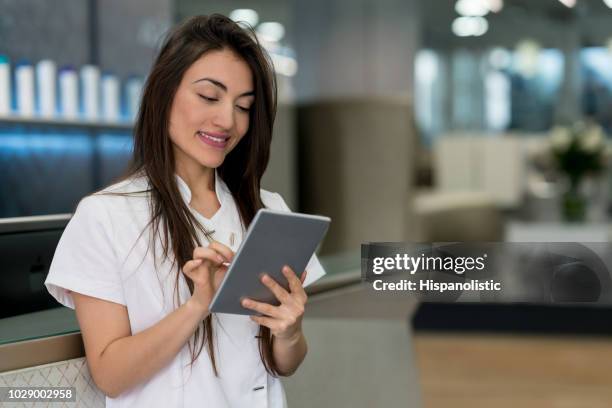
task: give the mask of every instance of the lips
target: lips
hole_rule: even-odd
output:
[[[218,148],[224,148],[227,144],[229,140],[229,135],[221,133],[198,131],[197,134],[200,140],[204,143],[210,146]]]

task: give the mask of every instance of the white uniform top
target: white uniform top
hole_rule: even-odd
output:
[[[60,240],[45,283],[48,290],[61,304],[74,309],[70,290],[127,306],[132,335],[138,333],[159,322],[176,307],[175,279],[176,269],[170,270],[170,261],[160,261],[162,252],[160,236],[155,241],[159,267],[154,267],[152,250],[146,251],[150,241],[149,229],[138,238],[150,218],[148,196],[144,193],[134,197],[103,195],[88,196],[81,201]],[[206,345],[191,369],[191,355],[187,343],[172,361],[148,380],[115,398],[106,398],[106,407],[152,407],[277,408],[286,407],[286,399],[280,380],[267,373],[261,360],[257,337],[260,327],[247,316],[224,314],[213,314],[214,341],[218,378],[214,374]],[[245,232],[241,225],[237,207],[228,188],[215,171],[215,189],[221,207],[210,220],[192,209],[194,216],[209,230],[214,230],[213,238],[237,251]],[[148,180],[144,177],[134,177],[106,188],[105,191],[132,192],[148,189]],[[280,194],[261,190],[261,198],[265,206],[272,209],[290,211]],[[314,254],[307,267],[305,286],[320,278],[325,272]],[[178,185],[183,199],[188,206],[191,200],[191,193],[186,183],[176,174]],[[182,274],[179,280],[180,303],[187,301],[191,295]],[[202,235],[201,242],[205,246],[208,241]]]

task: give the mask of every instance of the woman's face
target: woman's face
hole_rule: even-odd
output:
[[[169,133],[173,144],[176,166],[189,166],[193,163],[210,168],[216,168],[222,164],[226,156],[238,143],[249,129],[249,111],[254,103],[252,74],[248,64],[232,51],[226,49],[218,51],[208,51],[190,66],[183,76],[176,93],[172,104],[169,121]]]

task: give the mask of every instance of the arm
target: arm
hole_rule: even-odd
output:
[[[178,353],[191,336],[200,322],[209,313],[191,299],[153,326],[132,336],[126,307],[118,304],[73,292],[72,294],[85,347],[88,365],[95,383],[108,396],[114,398],[126,390],[149,378],[169,363]]]
[[[307,273],[303,273],[300,280],[296,275],[287,265],[282,271],[289,283],[289,292],[267,275],[262,276],[262,281],[274,294],[281,303],[278,307],[269,304],[248,299],[243,299],[243,306],[263,314],[263,316],[251,316],[252,320],[270,329],[273,336],[273,356],[279,370],[279,374],[286,376],[292,375],[303,361],[307,352],[307,344],[302,329],[302,322],[307,296],[302,285]]]
[[[303,361],[307,352],[307,342],[300,327],[300,330],[293,339],[286,339],[274,337],[273,344],[273,355],[281,375],[286,376],[292,375]]]
[[[222,263],[233,258],[233,253],[230,248],[215,242],[207,248],[198,247],[194,250],[193,259],[185,264],[183,271],[194,283],[194,293],[187,302],[169,314],[156,324],[134,335],[131,332],[127,308],[119,304],[73,292],[76,314],[81,329],[88,365],[95,383],[106,395],[115,398],[123,392],[148,379],[169,363],[175,357],[192,335],[202,320],[209,314],[208,306],[227,269]]]

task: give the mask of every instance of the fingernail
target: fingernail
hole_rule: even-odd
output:
[[[194,263],[198,264],[202,263],[203,260],[201,259],[197,259],[193,261],[195,262]]]
[[[224,262],[225,260],[222,256],[218,255],[217,256],[217,260],[218,258],[219,262]]]

